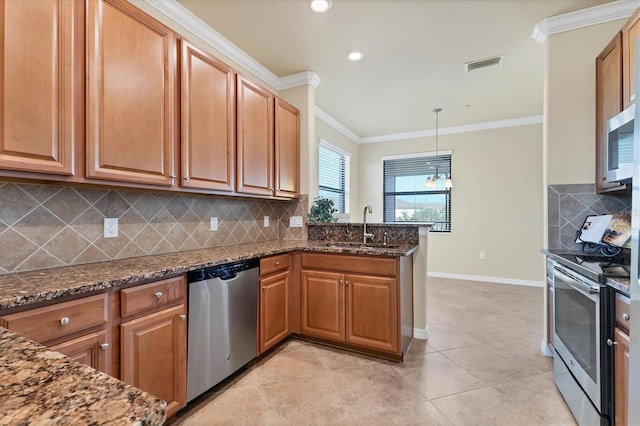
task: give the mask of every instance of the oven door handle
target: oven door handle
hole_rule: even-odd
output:
[[[554,276],[564,282],[571,287],[576,290],[584,294],[588,295],[599,294],[600,288],[596,286],[592,286],[574,279],[574,278],[568,276],[556,269],[553,270]]]

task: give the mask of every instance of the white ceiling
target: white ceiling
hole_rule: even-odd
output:
[[[440,128],[542,115],[544,46],[531,39],[533,27],[545,18],[610,2],[606,0],[334,0],[332,8],[324,14],[312,13],[308,0],[178,0],[180,4],[196,15],[238,47],[280,77],[307,71],[315,71],[323,79],[315,92],[316,105],[361,137],[368,137],[433,129],[435,125],[434,107],[441,107]],[[464,74],[464,63],[504,54],[504,67],[468,75]],[[346,60],[346,52],[357,48],[365,53],[364,59],[356,63]]]

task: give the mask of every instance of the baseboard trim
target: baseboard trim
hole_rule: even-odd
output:
[[[535,287],[544,287],[544,281],[524,280],[507,278],[472,275],[455,274],[434,272],[428,272],[427,277],[443,278],[474,281],[493,283],[517,285]]]
[[[428,327],[424,329],[422,329],[414,328],[413,333],[413,337],[416,339],[423,340],[427,340],[429,336]]]

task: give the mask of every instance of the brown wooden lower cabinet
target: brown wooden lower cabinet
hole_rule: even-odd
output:
[[[187,329],[186,312],[186,305],[183,304],[163,310],[121,324],[121,376],[123,381],[150,393],[162,399],[167,402],[166,417],[168,418],[174,415],[178,410],[186,405],[186,333]]]
[[[110,374],[109,367],[109,355],[110,346],[106,330],[102,330],[97,332],[88,334],[50,347],[51,350],[59,352],[76,361],[90,366],[97,370]]]
[[[628,415],[627,417],[628,404],[627,400],[628,396],[629,357],[629,348],[630,342],[629,335],[621,329],[617,327],[615,329],[615,350],[614,361],[615,369],[614,373],[615,411],[615,425],[628,425]]]
[[[301,334],[342,343],[355,347],[390,353],[402,357],[403,351],[400,336],[400,303],[399,281],[395,261],[390,258],[384,259],[333,255],[303,254],[300,289],[301,295],[300,315],[301,319]],[[364,273],[364,272],[377,269],[390,276],[382,276]],[[324,271],[315,269],[321,265],[330,270]],[[335,270],[337,265],[341,265],[347,270]],[[353,273],[352,271],[363,271],[363,273]],[[304,269],[311,265],[314,269]]]
[[[290,334],[289,317],[289,306],[290,274],[288,270],[287,271],[266,277],[260,279],[259,312],[259,348],[258,353],[261,353],[273,346],[285,338]]]

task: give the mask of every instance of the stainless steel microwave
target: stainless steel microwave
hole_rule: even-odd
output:
[[[610,119],[607,123],[607,148],[606,152],[607,176],[607,181],[612,182],[627,181],[633,177],[634,150],[634,127],[635,105],[633,105]]]

